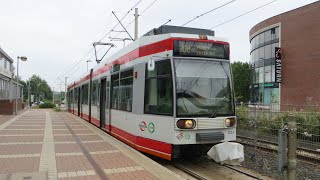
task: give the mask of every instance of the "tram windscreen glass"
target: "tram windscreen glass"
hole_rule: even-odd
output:
[[[205,57],[221,59],[229,59],[229,52],[228,54],[229,49],[229,45],[224,44],[220,44],[209,42],[201,42],[189,41],[175,40],[174,43],[174,48],[173,52],[174,56],[180,56],[201,57]]]
[[[230,63],[228,62],[198,59],[181,59],[177,58],[173,60],[175,68],[176,82],[176,99],[177,117],[212,117],[221,116],[234,115],[234,104],[232,89],[232,84],[230,67]]]

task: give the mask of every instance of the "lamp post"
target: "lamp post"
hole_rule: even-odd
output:
[[[18,85],[19,71],[19,59],[22,61],[27,61],[27,57],[23,56],[18,56],[17,59],[17,70],[16,85],[16,104],[15,113],[17,116],[18,112]]]
[[[30,89],[31,91],[30,87],[31,79],[29,79],[28,86],[28,105],[29,109],[31,109],[31,105],[30,94]]]
[[[88,71],[88,63],[93,61],[90,60],[85,61],[87,62],[87,73]]]

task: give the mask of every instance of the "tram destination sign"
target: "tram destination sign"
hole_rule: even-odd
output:
[[[281,52],[281,48],[277,47],[275,47],[275,82],[277,83],[281,83],[282,79],[282,65]]]
[[[201,57],[205,57],[221,59],[229,59],[228,54],[228,47],[229,45],[213,43],[214,42],[199,42],[193,41],[175,40],[174,42],[174,46],[173,55],[176,56],[182,56]]]

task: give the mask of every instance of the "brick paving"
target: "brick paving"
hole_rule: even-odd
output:
[[[180,177],[117,140],[85,121],[73,115],[63,112],[55,112],[51,110],[28,110],[17,116],[0,116],[0,179],[77,179],[91,180],[100,179],[182,179]]]

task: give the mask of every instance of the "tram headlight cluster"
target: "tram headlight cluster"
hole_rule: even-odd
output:
[[[225,120],[225,126],[228,127],[234,127],[236,124],[236,118],[228,118],[226,119]]]
[[[191,129],[195,128],[196,124],[195,120],[191,119],[182,119],[178,120],[176,124],[178,128],[183,129]]]

